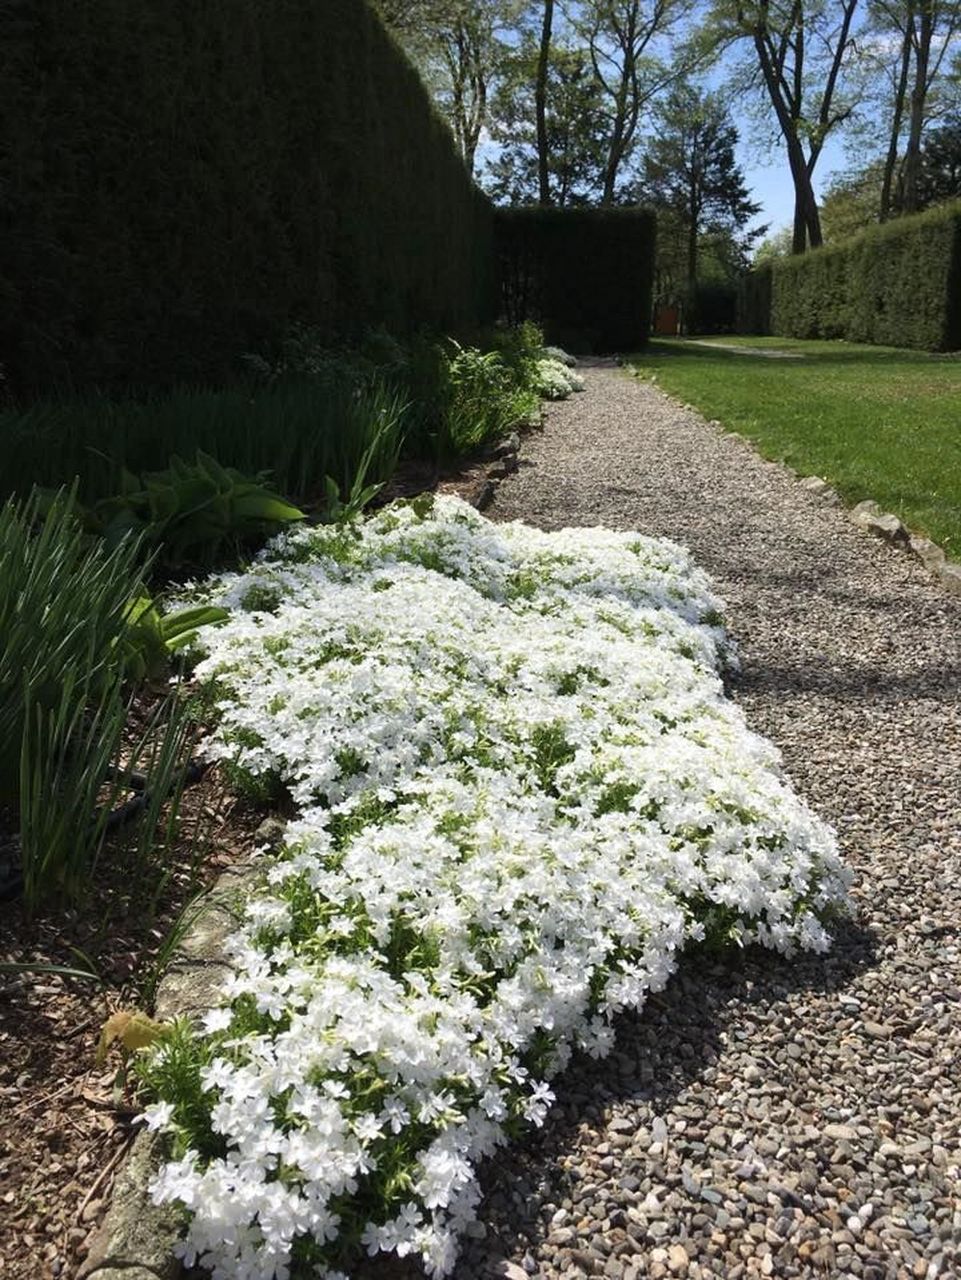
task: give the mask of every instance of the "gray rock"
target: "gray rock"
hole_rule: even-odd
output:
[[[172,1248],[180,1236],[185,1222],[182,1213],[170,1205],[155,1207],[146,1188],[162,1162],[164,1150],[161,1140],[145,1130],[136,1138],[115,1182],[110,1207],[104,1222],[92,1241],[84,1267],[85,1276],[113,1280],[122,1275],[125,1280],[138,1280],[137,1273],[141,1272],[151,1280],[177,1280],[182,1270]]]
[[[909,540],[909,548],[912,554],[931,572],[935,572],[946,562],[946,555],[942,548],[928,538],[917,535],[912,535]]]
[[[941,586],[952,595],[961,597],[961,563],[947,562],[939,567],[937,575]]]

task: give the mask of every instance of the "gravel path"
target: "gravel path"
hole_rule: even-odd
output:
[[[741,646],[744,669],[733,690],[753,726],[778,743],[797,788],[837,827],[847,857],[857,870],[861,917],[843,931],[831,956],[790,962],[754,955],[721,966],[696,957],[640,1017],[621,1021],[616,1054],[603,1063],[577,1062],[558,1084],[558,1102],[547,1124],[526,1146],[503,1153],[488,1170],[482,1220],[456,1271],[458,1278],[598,1275],[614,1277],[802,1276],[925,1277],[961,1275],[961,603],[942,593],[913,560],[855,531],[845,517],[799,488],[789,473],[617,369],[588,369],[588,392],[551,409],[547,430],[525,443],[520,473],[502,485],[492,515],[554,526],[600,523],[670,536],[689,545],[728,601],[728,621]]]

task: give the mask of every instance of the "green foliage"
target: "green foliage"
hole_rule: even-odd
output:
[[[212,564],[227,551],[237,551],[240,547],[265,538],[285,525],[305,519],[304,513],[263,486],[264,474],[252,479],[234,469],[221,466],[214,458],[199,449],[192,465],[174,455],[167,470],[147,474],[139,478],[125,471],[121,493],[98,501],[86,514],[86,524],[112,547],[132,536],[159,547],[159,554],[167,564],[199,563]]]
[[[439,332],[460,332],[495,310],[490,204],[472,185],[449,131],[434,111],[422,82],[364,0],[288,0],[268,7],[256,0],[166,0],[107,0],[92,6],[68,0],[8,0],[0,35],[5,88],[0,124],[0,183],[4,207],[4,252],[0,275],[0,343],[9,383],[17,394],[51,388],[142,387],[222,380],[235,371],[238,354],[278,343],[294,319],[319,327],[329,345],[380,323],[401,334],[425,326]]]
[[[745,258],[750,245],[766,228],[748,232],[745,228],[762,207],[751,200],[735,152],[739,136],[721,97],[682,82],[676,85],[658,112],[659,129],[644,158],[643,190],[646,197],[658,211],[667,209],[679,222],[684,235],[683,268],[675,273],[684,277],[686,299],[692,301],[699,277],[699,251],[701,237],[706,234],[727,236]],[[688,315],[688,327],[695,332],[695,325]]]
[[[956,113],[930,132],[925,139],[921,154],[921,165],[918,180],[918,195],[922,208],[961,198],[961,114]]]
[[[939,351],[961,348],[961,207],[958,203],[873,228],[843,244],[762,264],[745,282],[740,301],[738,325],[741,332],[769,333],[800,338],[834,338]]]
[[[199,606],[184,609],[165,615],[150,595],[141,595],[129,602],[125,614],[126,625],[120,644],[125,675],[137,684],[146,679],[159,679],[168,674],[171,656],[192,644],[200,627],[220,624],[229,617],[228,611],[212,606]]]
[[[88,505],[115,495],[123,488],[125,471],[136,475],[165,468],[173,454],[190,457],[200,448],[223,465],[253,475],[269,470],[277,489],[307,502],[321,496],[327,474],[349,490],[364,455],[378,439],[368,470],[371,483],[389,478],[405,427],[405,398],[369,366],[311,347],[301,330],[296,336],[297,352],[284,344],[276,360],[255,359],[260,378],[250,385],[218,389],[181,389],[143,399],[114,399],[103,397],[38,402],[28,408],[0,413],[0,443],[4,458],[0,495],[28,492],[33,484],[55,487],[78,477],[80,494]]]
[[[463,347],[452,340],[453,353],[448,362],[445,424],[450,448],[456,453],[464,452],[496,439],[533,412],[537,405],[537,398],[528,380],[527,370],[522,369],[519,377],[495,350],[485,353],[474,347]]]
[[[140,731],[131,731],[125,665],[117,656],[125,651],[129,626],[129,602],[137,596],[143,571],[138,543],[131,538],[112,549],[82,533],[71,496],[60,495],[43,518],[44,504],[37,495],[23,502],[8,502],[0,511],[0,803],[13,817],[19,831],[25,897],[30,907],[49,897],[79,898],[85,892],[110,832],[109,812],[129,791],[131,773],[146,770],[154,788],[132,838],[136,866],[143,867],[161,823],[175,820],[164,804],[186,750],[187,728],[172,701],[163,701]]]
[[[589,49],[553,46],[547,68],[546,111],[549,186],[552,202],[559,207],[578,206],[598,199],[603,183],[602,167],[610,124],[603,88],[593,73]],[[494,97],[493,139],[501,145],[497,155],[488,162],[483,178],[486,189],[500,205],[535,204],[538,198],[538,166],[535,119],[535,87],[539,47],[532,33],[526,34],[506,67]]]
[[[645,209],[528,209],[498,210],[496,228],[507,316],[513,324],[532,319],[543,325],[548,340],[574,352],[636,350],[645,344],[649,333],[655,249],[655,217]]]

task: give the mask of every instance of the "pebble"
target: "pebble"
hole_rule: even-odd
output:
[[[793,474],[618,369],[586,367],[587,392],[548,409],[546,428],[523,440],[520,471],[501,483],[491,515],[549,526],[596,524],[670,537],[689,546],[727,602],[727,622],[740,647],[742,668],[728,683],[750,724],[779,748],[791,783],[837,831],[844,856],[855,869],[858,917],[837,927],[832,952],[783,960],[770,954],[686,955],[670,984],[638,1015],[619,1018],[616,1051],[603,1061],[577,1057],[553,1084],[558,1100],[542,1128],[497,1155],[483,1170],[485,1239],[464,1241],[456,1280],[489,1280],[493,1258],[531,1259],[542,1280],[603,1275],[635,1280],[859,1277],[863,1280],[944,1280],[961,1274],[961,829],[961,601],[944,592],[913,557],[856,531],[845,514],[800,487]]]

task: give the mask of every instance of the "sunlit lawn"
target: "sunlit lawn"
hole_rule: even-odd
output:
[[[660,340],[630,362],[645,376],[652,376],[668,392],[751,439],[766,456],[784,461],[801,474],[817,474],[831,482],[849,503],[870,497],[900,516],[908,526],[939,541],[954,558],[961,558],[961,355],[941,356],[899,349],[836,342],[726,337],[708,340],[712,346],[680,339]],[[716,343],[797,353],[799,358],[775,359],[717,349]]]

